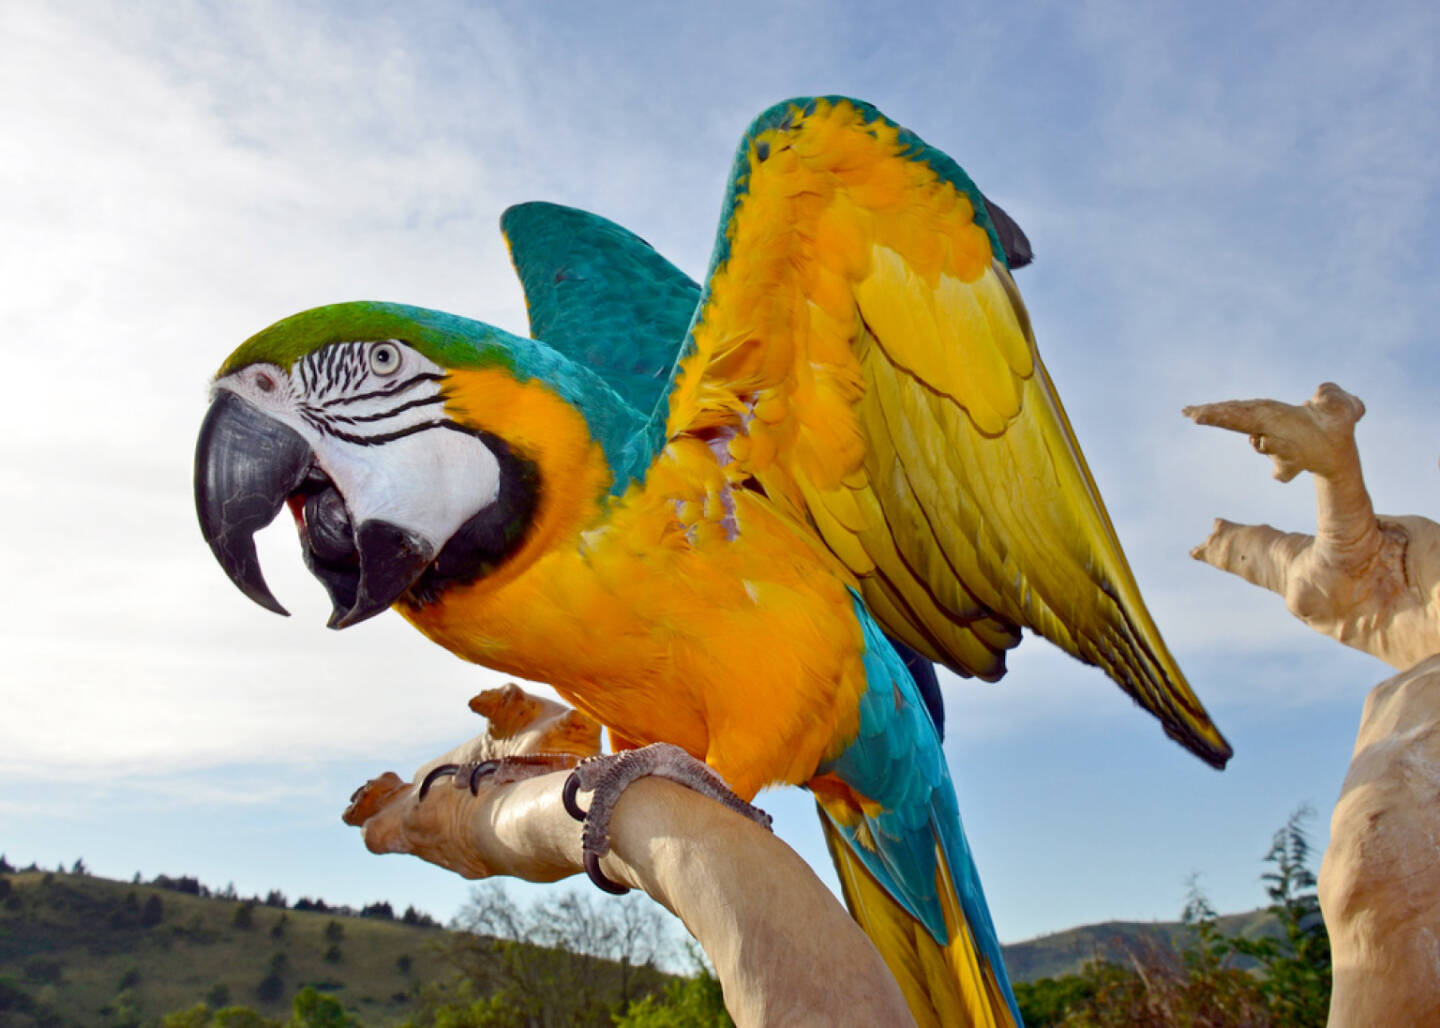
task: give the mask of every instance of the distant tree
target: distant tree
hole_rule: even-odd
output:
[[[12,891],[12,886],[9,878],[0,878],[0,901],[10,896]]]
[[[258,984],[256,988],[256,995],[262,1002],[269,1003],[277,1002],[283,998],[285,990],[284,982],[280,975],[272,972],[264,977]]]
[[[15,869],[6,859],[4,854],[0,854],[0,873],[14,873]]]
[[[163,874],[158,874],[150,883],[157,887],[196,896],[210,896],[210,890],[201,884],[196,877],[188,876],[173,877]]]
[[[306,897],[302,897],[295,902],[293,909],[300,911],[308,911],[324,913],[331,910],[323,900],[318,898],[313,900]]]
[[[100,1011],[109,1018],[111,1028],[139,1028],[142,1020],[141,1008],[133,989],[123,989],[107,1004]]]
[[[1261,990],[1277,1023],[1296,1028],[1323,1027],[1327,1019],[1332,980],[1331,950],[1318,901],[1316,876],[1308,867],[1311,849],[1304,825],[1315,813],[1307,804],[1293,811],[1285,826],[1276,831],[1264,860],[1272,868],[1261,876],[1271,900],[1269,910],[1278,919],[1285,934],[1283,939],[1265,938],[1257,939],[1223,938],[1222,949],[1258,960],[1263,970]]]
[[[665,978],[653,966],[671,947],[661,909],[646,896],[635,894],[621,901],[571,893],[547,897],[526,909],[513,902],[501,885],[477,888],[454,924],[459,931],[445,940],[440,954],[468,980],[469,992],[455,996],[468,1017],[479,1017],[478,997],[483,997],[484,1025],[523,1024],[609,1025],[635,1001],[659,989]]]
[[[234,883],[231,881],[222,889],[215,893],[216,898],[231,900],[238,898]]]
[[[267,894],[264,900],[264,904],[269,907],[287,908],[288,904],[287,899],[284,893],[277,889],[272,889]]]
[[[417,910],[413,905],[407,907],[401,919],[406,924],[424,927],[438,927],[438,923],[432,916]]]
[[[1067,1011],[1081,1006],[1093,998],[1098,984],[1091,975],[1066,975],[1055,978],[1043,978],[1030,982],[1013,982],[1013,988],[1019,1008],[1027,1028],[1045,1028],[1045,1026],[1061,1024]]]
[[[88,875],[89,871],[82,858],[77,858],[69,871],[72,875],[83,876]]]
[[[165,1015],[160,1019],[159,1028],[209,1028],[213,1023],[209,1007],[205,1004],[201,1003],[182,1011],[173,1012]]]
[[[269,970],[271,974],[282,975],[288,970],[289,962],[287,954],[282,951],[277,951],[272,954],[269,964]]]
[[[124,930],[135,928],[140,922],[140,916],[141,912],[139,900],[135,892],[129,891],[123,898],[110,912],[109,921],[112,928]]]
[[[734,1023],[724,1005],[723,992],[718,978],[703,965],[695,976],[670,982],[661,993],[647,995],[629,1005],[628,1009],[614,1020],[617,1028],[734,1028]]]
[[[359,1028],[358,1021],[346,1014],[340,1000],[307,985],[292,1000],[292,1016],[286,1028]]]
[[[216,1011],[207,1028],[286,1028],[281,1022],[266,1017],[249,1007],[231,1006]]]
[[[388,901],[381,901],[364,906],[360,912],[360,916],[388,920],[394,920],[393,909]]]
[[[231,997],[231,991],[229,985],[224,983],[216,983],[209,988],[206,997],[206,1001],[209,1006],[219,1008],[229,1005]]]
[[[396,963],[397,971],[399,974],[407,976],[411,974],[413,965],[413,961],[411,956],[407,954],[403,954],[397,958]]]
[[[323,955],[324,960],[330,963],[339,963],[343,958],[341,947],[337,944],[332,943],[326,950]]]
[[[158,894],[152,893],[144,903],[141,915],[141,924],[147,927],[152,927],[161,923],[164,916],[164,909],[163,902]]]
[[[138,968],[132,967],[124,972],[119,980],[118,987],[121,990],[132,989],[140,984],[141,978],[141,974]]]
[[[134,874],[132,879],[131,884],[139,885],[142,884],[142,880],[141,873],[137,870]]]
[[[324,935],[327,940],[331,942],[338,942],[343,940],[344,936],[344,928],[338,921],[332,920],[327,923],[324,931]]]
[[[291,1017],[284,1023],[268,1018],[249,1007],[229,1006],[213,1010],[205,1004],[199,1004],[186,1010],[165,1015],[159,1022],[159,1028],[361,1028],[358,1022],[347,1014],[339,1000],[311,986],[306,986],[294,996],[291,1006]],[[457,1024],[453,1028],[466,1028]]]
[[[270,934],[273,939],[281,939],[286,935],[288,928],[288,914],[282,913],[274,922],[270,930]]]
[[[250,930],[254,924],[254,902],[244,902],[236,905],[232,918],[232,926],[237,929]]]

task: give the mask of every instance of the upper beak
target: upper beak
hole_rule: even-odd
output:
[[[289,615],[269,589],[261,572],[253,535],[271,523],[305,477],[314,457],[311,448],[297,432],[268,416],[230,390],[218,390],[200,430],[195,459],[195,497],[202,533],[219,563],[236,586],[258,604],[281,615]]]

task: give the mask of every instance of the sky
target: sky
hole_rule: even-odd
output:
[[[1305,478],[1281,486],[1242,439],[1182,419],[1184,404],[1261,395],[1298,403],[1332,379],[1367,402],[1357,438],[1377,510],[1440,517],[1437,325],[1440,316],[1440,9],[1432,4],[915,4],[729,3],[702,10],[676,3],[65,3],[7,0],[0,12],[0,308],[9,383],[0,428],[0,849],[12,862],[85,863],[99,875],[191,874],[211,885],[359,905],[381,899],[450,919],[468,897],[467,882],[412,858],[371,856],[338,817],[352,789],[387,768],[405,773],[480,729],[465,700],[505,679],[452,658],[390,614],[337,634],[323,628],[330,605],[300,564],[288,524],[261,535],[262,562],[291,619],[265,613],[230,586],[200,537],[191,497],[192,454],[213,371],[242,339],[289,312],[338,300],[385,299],[447,310],[524,332],[524,304],[496,225],[506,205],[539,198],[588,208],[625,224],[695,277],[705,270],[734,149],[751,117],[786,96],[841,93],[865,99],[952,157],[1026,228],[1038,258],[1017,276],[1048,365],[1157,623],[1237,755],[1217,774],[1174,744],[1106,678],[1035,638],[1021,645],[999,685],[946,677],[947,755],[998,931],[1005,942],[1108,919],[1174,919],[1193,875],[1221,911],[1261,906],[1260,861],[1272,834],[1302,802],[1317,809],[1312,838],[1322,846],[1367,691],[1393,671],[1302,627],[1276,598],[1187,557],[1217,516],[1311,531],[1314,494]],[[833,883],[809,797],[789,789],[761,794],[784,836]]]

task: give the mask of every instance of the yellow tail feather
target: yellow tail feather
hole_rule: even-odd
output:
[[[979,956],[942,857],[937,862],[937,886],[944,905],[948,944],[943,946],[875,881],[822,812],[820,821],[850,911],[885,960],[920,1028],[963,1026],[971,1028],[1018,1028],[993,969]]]

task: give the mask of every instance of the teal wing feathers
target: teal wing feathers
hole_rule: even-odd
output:
[[[532,202],[509,208],[500,222],[526,296],[532,336],[600,374],[635,409],[648,416],[670,387],[672,371],[700,297],[700,286],[669,262],[640,237],[598,215],[552,203]]]

